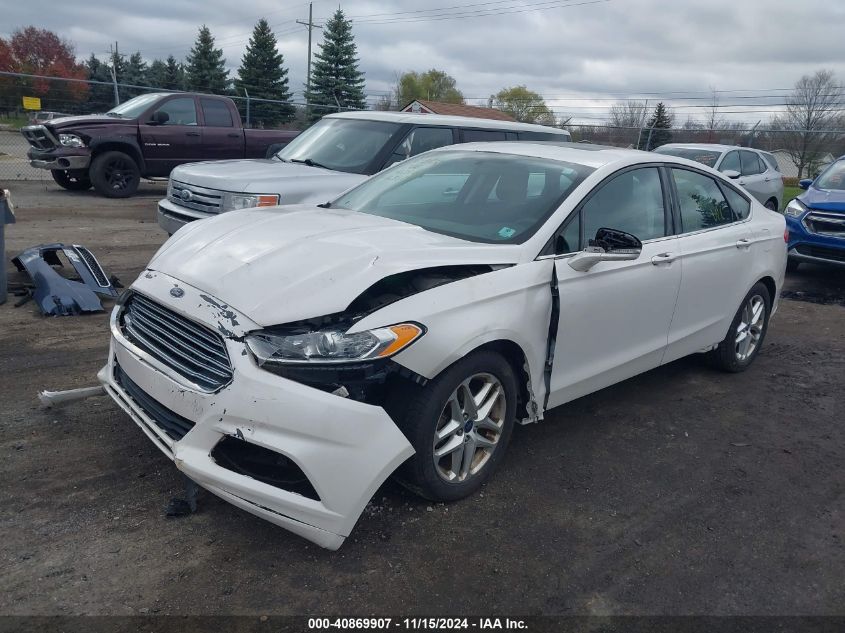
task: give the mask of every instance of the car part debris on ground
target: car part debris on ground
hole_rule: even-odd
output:
[[[11,201],[10,191],[4,189],[0,189],[0,219],[0,304],[5,303],[7,295],[7,282],[5,248],[5,225],[15,223],[14,208]]]
[[[119,282],[114,277],[109,278],[93,254],[83,246],[55,243],[39,245],[29,248],[12,260],[19,271],[28,273],[35,287],[23,286],[18,293],[25,296],[31,293],[44,315],[61,316],[75,315],[84,312],[101,312],[103,308],[98,296],[117,298]],[[76,273],[77,279],[71,279],[61,275],[54,267],[64,267],[60,254],[69,261]]]
[[[98,386],[88,387],[73,389],[62,391],[50,391],[44,390],[39,393],[38,398],[44,408],[48,408],[91,397],[105,395],[104,388],[100,385]]]

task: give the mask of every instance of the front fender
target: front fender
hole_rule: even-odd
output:
[[[455,362],[483,344],[499,340],[511,341],[521,348],[526,358],[531,382],[537,402],[544,402],[545,390],[543,374],[546,357],[552,300],[550,284],[554,270],[554,261],[545,260],[520,264],[446,284],[400,300],[365,317],[349,331],[354,332],[406,321],[417,321],[428,329],[424,337],[393,358],[396,362],[429,379],[433,378]]]

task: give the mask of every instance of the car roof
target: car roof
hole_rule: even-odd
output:
[[[521,131],[533,131],[556,134],[566,137],[570,134],[567,131],[548,126],[524,123],[472,117],[445,115],[413,113],[378,111],[367,110],[365,111],[353,111],[328,114],[323,118],[345,118],[375,121],[386,121],[400,123],[409,123],[425,125],[445,125],[466,128],[476,128]]]
[[[741,149],[753,151],[762,151],[754,148],[744,147],[735,145],[702,143],[671,143],[660,146],[656,149],[674,148],[685,149],[708,150],[722,152]]]
[[[491,152],[549,159],[578,164],[598,169],[598,168],[615,163],[647,163],[662,162],[701,166],[682,158],[666,155],[657,155],[653,153],[639,150],[599,145],[563,142],[519,141],[479,142],[448,146],[432,150],[432,152],[465,151]]]

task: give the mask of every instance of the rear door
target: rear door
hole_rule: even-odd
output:
[[[770,188],[765,173],[767,169],[766,165],[762,162],[757,153],[749,150],[740,150],[741,170],[741,177],[738,182],[742,186],[758,200],[763,204],[771,197]]]
[[[202,138],[203,154],[207,160],[232,159],[244,158],[244,134],[241,128],[235,124],[232,111],[226,103],[219,99],[199,97],[202,120]]]
[[[202,142],[202,135],[194,96],[173,96],[161,101],[139,124],[139,134],[147,168],[146,175],[155,176],[167,176],[174,167],[182,163],[203,159]],[[157,111],[165,112],[168,118],[164,124],[150,125],[151,115]]]
[[[677,359],[719,342],[723,339],[741,301],[753,283],[751,261],[754,238],[748,220],[749,206],[739,209],[741,201],[748,202],[742,194],[726,186],[722,187],[713,176],[688,168],[673,167],[669,170],[674,188],[676,215],[680,229],[678,248],[683,270],[683,279],[670,331],[665,362]]]
[[[681,280],[681,264],[666,192],[668,187],[665,175],[656,165],[623,170],[599,184],[580,207],[567,220],[557,233],[558,254],[583,250],[599,228],[613,228],[636,235],[643,243],[642,254],[634,261],[601,262],[586,272],[576,271],[569,266],[567,256],[557,258],[555,264],[560,305],[554,364],[551,378],[549,407],[553,407],[620,381],[659,365],[665,352],[670,325]]]

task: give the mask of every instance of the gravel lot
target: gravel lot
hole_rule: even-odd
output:
[[[379,491],[341,551],[327,552],[202,492],[199,513],[175,520],[164,517],[166,501],[182,489],[178,471],[119,409],[101,397],[49,412],[37,408],[37,391],[92,385],[108,350],[107,315],[44,319],[32,303],[14,309],[14,298],[0,308],[0,530],[0,614],[453,614],[845,614],[845,470],[845,403],[845,273],[808,267],[788,280],[789,299],[783,301],[756,364],[744,374],[726,375],[707,370],[697,358],[685,359],[554,410],[543,424],[517,428],[506,462],[482,494],[452,505],[429,505],[390,482]],[[51,183],[14,183],[19,223],[7,229],[8,254],[42,242],[66,241],[87,245],[128,286],[163,240],[153,213],[164,186],[143,184],[139,196],[123,203],[61,191]]]

